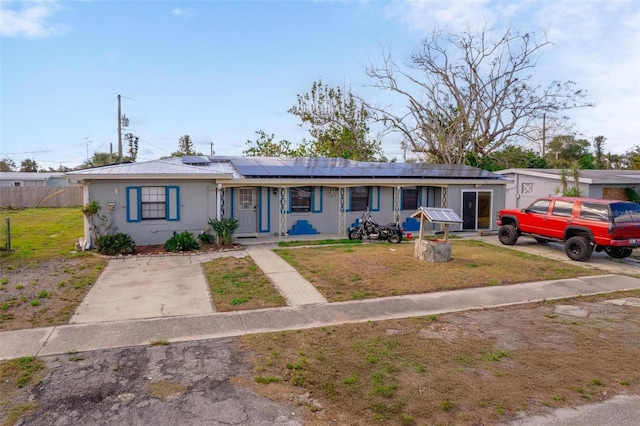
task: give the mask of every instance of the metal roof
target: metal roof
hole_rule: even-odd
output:
[[[630,184],[635,185],[640,184],[640,170],[603,170],[579,169],[580,178],[580,182],[590,184]],[[494,172],[501,175],[518,174],[531,176],[544,177],[550,179],[559,180],[562,172],[561,169],[538,169],[527,168],[523,169],[507,169]]]
[[[235,170],[226,162],[207,163],[206,167],[202,167],[188,164],[183,164],[180,158],[175,159],[157,160],[144,162],[126,163],[101,167],[80,170],[66,173],[70,176],[86,177],[111,176],[136,175],[198,175],[205,176],[215,174],[231,174]]]
[[[127,163],[75,171],[66,173],[69,177],[95,179],[124,178],[129,177],[139,179],[146,177],[179,176],[186,178],[198,178],[231,179],[236,182],[256,180],[265,180],[270,182],[295,180],[299,181],[342,181],[355,182],[365,179],[374,179],[391,182],[400,179],[407,181],[435,180],[440,181],[461,180],[472,181],[507,181],[504,176],[464,165],[440,164],[361,162],[339,158],[295,158],[220,156],[187,156],[183,157],[135,163]]]
[[[458,215],[453,209],[449,208],[423,207],[419,207],[418,211],[410,216],[413,218],[425,218],[433,223],[463,223],[462,219]]]
[[[64,178],[65,174],[62,172],[0,172],[0,180],[12,180],[21,181],[27,180],[42,181],[47,180],[55,178]]]

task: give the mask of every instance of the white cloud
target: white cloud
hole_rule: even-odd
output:
[[[172,16],[184,19],[190,19],[194,18],[198,16],[198,12],[196,10],[192,9],[179,8],[175,8],[171,10],[171,14]]]
[[[31,1],[15,3],[9,2],[0,2],[0,35],[8,37],[44,38],[65,33],[69,31],[69,27],[63,24],[55,22],[51,22],[51,18],[60,7],[55,1]],[[10,8],[11,4],[20,7]]]

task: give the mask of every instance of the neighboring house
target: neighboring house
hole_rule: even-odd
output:
[[[494,172],[510,179],[511,183],[506,186],[506,193],[505,204],[506,208],[522,208],[526,207],[539,197],[561,195],[561,169],[508,169]],[[626,188],[633,188],[636,192],[640,192],[640,170],[579,170],[579,184],[581,196],[602,199],[628,199],[625,193]],[[568,186],[573,188],[574,182],[569,169],[567,179]]]
[[[0,186],[25,187],[63,186],[69,186],[69,183],[63,172],[50,172],[46,173],[26,172],[0,172]]]
[[[257,237],[261,235],[289,236],[311,234],[346,235],[346,230],[358,220],[367,206],[377,222],[386,223],[398,220],[407,232],[417,231],[420,223],[409,217],[421,206],[453,208],[465,222],[453,229],[462,230],[495,229],[495,215],[504,205],[506,179],[497,174],[462,165],[357,162],[338,158],[285,158],[263,157],[190,156],[164,160],[114,165],[65,173],[71,181],[83,185],[85,202],[98,201],[102,208],[101,212],[118,231],[130,235],[138,245],[162,244],[176,232],[189,231],[197,234],[205,229],[209,218],[232,217],[240,221],[234,237]],[[85,237],[90,237],[86,224]]]

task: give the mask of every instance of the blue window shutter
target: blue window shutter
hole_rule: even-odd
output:
[[[312,187],[312,195],[311,193],[312,201],[312,213],[322,213],[323,208],[322,203],[323,187],[314,187],[316,186]]]
[[[127,218],[127,222],[141,222],[141,192],[140,187],[126,187],[126,202]]]
[[[379,211],[380,209],[380,187],[378,186],[373,186],[369,187],[369,199],[370,211]]]
[[[167,221],[180,221],[180,207],[179,186],[166,186],[166,217]]]

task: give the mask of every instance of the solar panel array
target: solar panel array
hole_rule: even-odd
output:
[[[500,180],[505,178],[496,174],[469,166],[454,164],[394,163],[384,162],[360,162],[338,158],[288,158],[266,157],[228,157],[239,173],[245,177],[258,178],[298,178],[302,177],[313,178],[408,178],[435,178],[458,179],[491,179]]]

